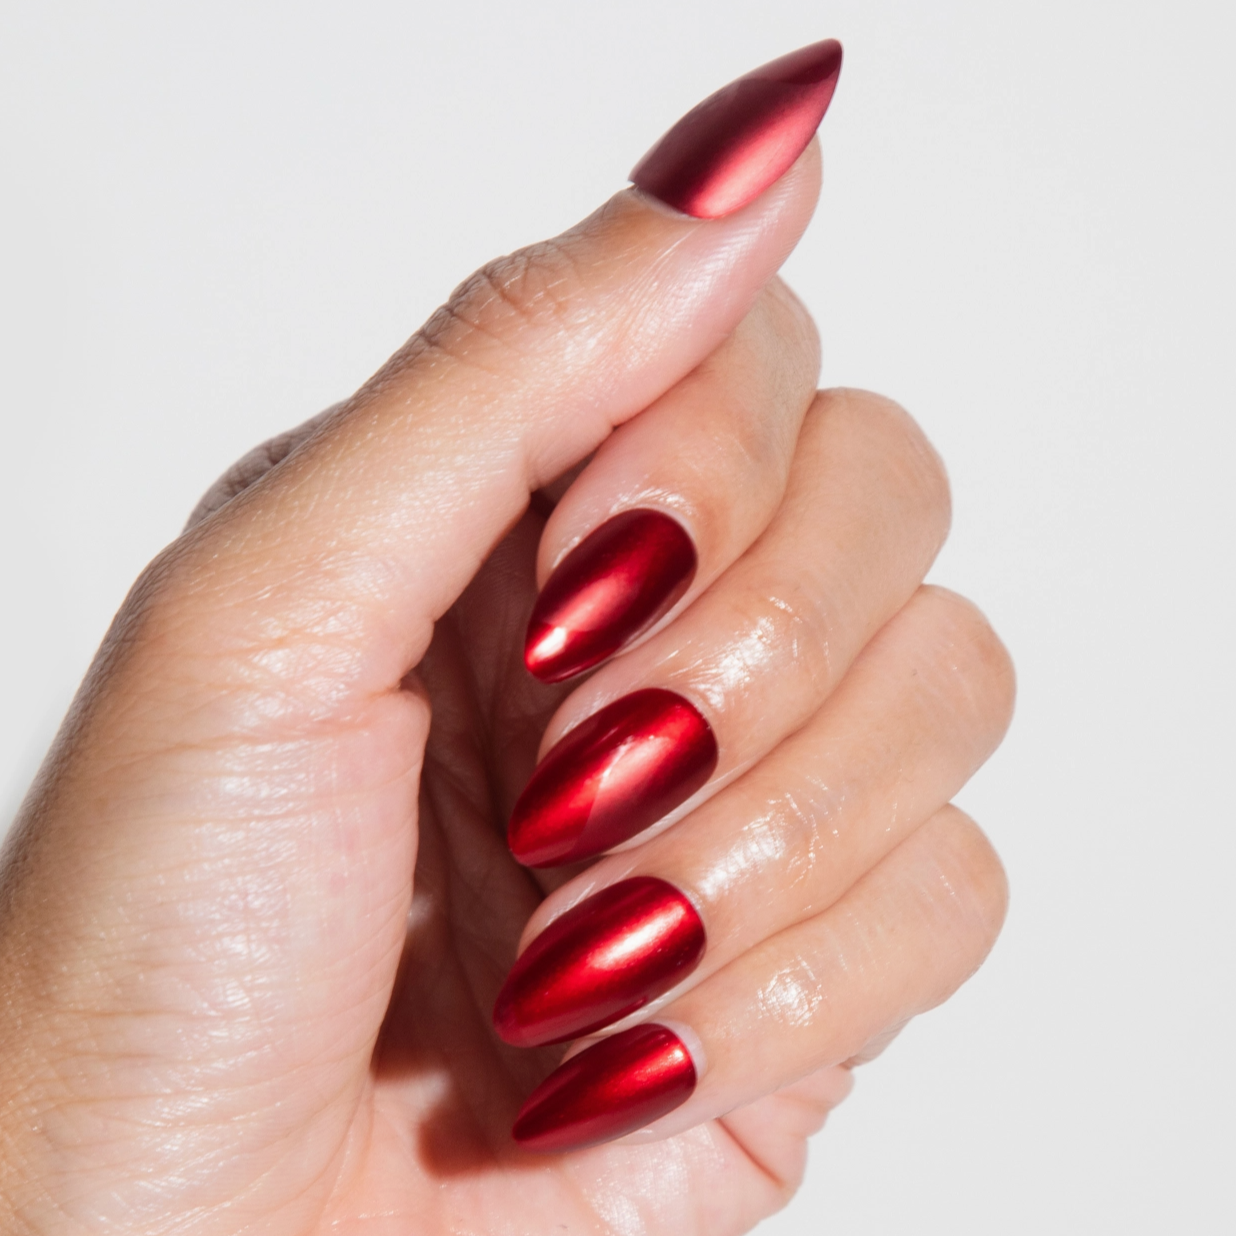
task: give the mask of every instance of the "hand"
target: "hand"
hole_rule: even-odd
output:
[[[815,393],[817,342],[808,315],[774,275],[810,218],[818,188],[818,147],[805,144],[819,114],[785,159],[727,199],[672,183],[664,154],[584,224],[478,272],[353,399],[244,460],[203,502],[189,528],[142,576],[119,613],[9,840],[0,913],[5,1230],[163,1233],[743,1231],[784,1202],[801,1175],[807,1137],[849,1090],[851,1065],[875,1055],[908,1019],[945,998],[984,958],[1002,921],[1006,888],[994,851],[949,799],[1000,740],[1012,705],[1012,671],[998,640],[968,602],[920,583],[947,531],[944,471],[914,422],[888,401],[855,392]],[[580,589],[593,582],[610,608],[590,635],[577,623]],[[565,1065],[547,1039],[607,1033]],[[564,679],[603,661],[580,686]]]

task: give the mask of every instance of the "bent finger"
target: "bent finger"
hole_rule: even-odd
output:
[[[669,830],[637,848],[607,857],[545,899],[523,933],[528,943],[494,1006],[494,1024],[504,1040],[524,1047],[596,1033],[637,1015],[642,1021],[772,934],[826,909],[956,793],[998,743],[1010,719],[1014,681],[1008,655],[979,611],[962,597],[925,586],[865,649],[838,689],[813,719],[750,772]]]
[[[638,647],[608,663],[561,704],[541,743],[545,753],[511,813],[507,840],[519,861],[537,867],[566,864],[626,844],[646,842],[763,758],[818,711],[868,640],[912,597],[945,538],[949,520],[948,488],[942,465],[917,425],[895,403],[864,392],[836,390],[818,394],[799,435],[787,493],[772,522],[755,544],[685,612]]]
[[[736,331],[690,375],[605,442],[554,510],[541,537],[538,574],[543,585],[529,622],[524,655],[528,669],[545,682],[559,682],[591,667],[674,618],[744,551],[767,524],[782,499],[801,422],[814,395],[819,363],[819,339],[809,315],[781,280],[774,277]]]
[[[567,1059],[527,1100],[514,1126],[515,1139],[530,1150],[563,1150],[637,1132],[640,1138],[665,1137],[748,1104],[818,1070],[847,1061],[885,1031],[942,1002],[981,964],[1000,930],[1007,902],[1007,885],[997,856],[979,829],[959,810],[947,806],[930,819],[829,910],[770,938],[661,1011],[657,1018],[600,1040]]]

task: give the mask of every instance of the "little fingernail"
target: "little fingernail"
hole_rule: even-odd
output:
[[[604,523],[567,554],[551,575],[533,608],[525,643],[525,664],[543,682],[559,682],[598,664],[664,615],[686,593],[697,568],[697,555],[690,536],[678,521],[654,509],[637,509],[622,512]]]
[[[722,88],[680,119],[641,160],[629,177],[635,186],[673,208],[696,218],[720,218],[745,206],[784,174],[807,146],[829,107],[842,65],[842,47],[836,40],[827,40],[800,49],[760,67]]]
[[[513,1139],[526,1150],[556,1152],[581,1148],[614,1139],[647,1125],[681,1105],[693,1092],[698,1078],[691,1056],[681,1039],[665,1026],[653,1024],[638,1026],[604,1039],[569,1059],[538,1086],[520,1110],[512,1130]]]
[[[556,918],[518,958],[497,999],[493,1015],[495,1028],[504,1041],[523,1048],[585,1036],[627,1016],[673,987],[697,966],[705,951],[706,935],[700,916],[688,898],[666,881],[652,877],[635,877],[604,888]]]
[[[700,712],[679,694],[651,687],[613,701],[569,732],[541,761],[515,805],[508,827],[508,844],[517,861],[532,867],[559,865],[598,854],[645,830],[686,800],[710,779],[719,758],[714,732]]]

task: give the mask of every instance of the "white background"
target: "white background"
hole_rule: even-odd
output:
[[[958,800],[990,830],[1009,866],[1014,897],[1006,933],[987,965],[951,1004],[908,1028],[816,1141],[804,1191],[763,1233],[1212,1233],[1236,1231],[1232,1184],[1234,945],[1233,692],[1236,124],[1231,5],[1196,3],[627,0],[512,0],[381,3],[76,3],[4,0],[0,8],[0,365],[2,400],[0,802],[10,815],[128,581],[177,530],[201,490],[247,447],[348,393],[483,259],[566,227],[619,187],[635,158],[683,110],[737,73],[801,44],[834,34],[846,43],[846,70],[824,130],[824,205],[787,272],[823,326],[825,383],[871,386],[906,403],[947,457],[956,490],[955,532],[932,577],[973,595],[1008,640],[1020,669],[1020,709],[1006,746]]]

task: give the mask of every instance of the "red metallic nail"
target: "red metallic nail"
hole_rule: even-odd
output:
[[[534,867],[558,865],[598,854],[645,830],[705,785],[716,766],[719,749],[707,720],[687,701],[673,692],[655,688],[638,691],[614,701],[570,731],[540,762],[514,808],[507,832],[510,849],[521,863]]]
[[[588,1035],[628,1015],[671,988],[696,967],[704,953],[706,939],[703,924],[692,903],[673,885],[654,877],[635,877],[604,888],[556,918],[518,958],[495,1003],[494,1023],[500,1037],[510,1044],[526,1048]]]
[[[696,551],[689,535],[676,520],[656,510],[640,509],[621,512],[600,526],[568,553],[549,578],[534,607],[525,641],[525,664],[541,681],[559,682],[596,665],[663,616],[685,593],[697,569]]]
[[[636,1027],[604,1039],[565,1062],[536,1089],[521,1108],[511,1132],[516,1142],[528,1150],[553,1152],[576,1149],[617,1138],[654,1121],[680,1105],[693,1093],[697,1073],[686,1046],[668,1027],[653,1024]]]
[[[836,40],[827,40],[800,49],[760,67],[719,90],[680,119],[636,166],[629,179],[640,189],[683,213],[699,218],[720,218],[745,206],[783,175],[805,149],[831,102],[841,68],[842,48]]]

